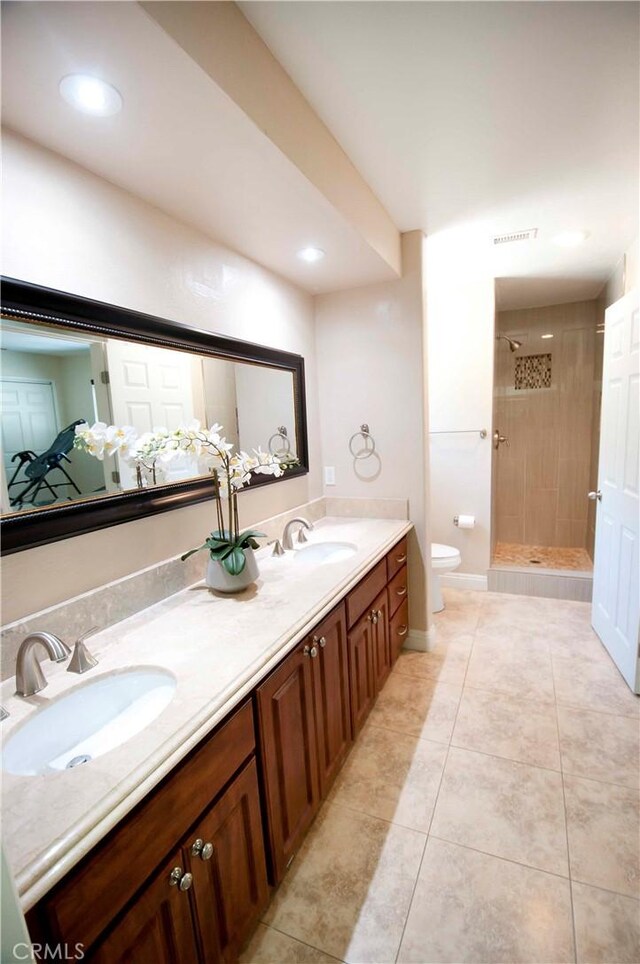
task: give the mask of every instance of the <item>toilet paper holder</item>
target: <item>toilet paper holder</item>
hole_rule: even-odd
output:
[[[468,516],[470,517],[463,516],[463,518],[468,518],[471,520],[471,524],[462,526],[465,528],[473,528],[475,525],[475,516]],[[453,518],[454,525],[458,527],[460,523],[460,516],[456,514]]]

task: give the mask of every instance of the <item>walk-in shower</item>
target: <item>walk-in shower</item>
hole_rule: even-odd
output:
[[[603,338],[598,326],[603,312],[596,300],[536,308],[502,311],[497,313],[494,367],[494,437],[492,511],[492,570],[534,571],[591,576],[596,515],[587,493],[596,488]]]

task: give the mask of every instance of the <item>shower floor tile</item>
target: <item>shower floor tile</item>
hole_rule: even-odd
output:
[[[532,546],[504,543],[497,543],[493,559],[493,566],[510,566],[579,571],[592,571],[593,565],[591,558],[586,550],[582,548],[568,548]]]

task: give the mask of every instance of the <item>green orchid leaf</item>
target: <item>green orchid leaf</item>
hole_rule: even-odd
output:
[[[259,548],[259,544],[252,538],[251,538],[247,540],[248,546],[249,547],[255,550]]]
[[[241,533],[238,538],[238,544],[240,544],[246,540],[251,539],[266,538],[266,534],[262,532],[255,530],[248,529]]]
[[[203,549],[208,548],[208,544],[204,542],[204,544],[196,548],[190,550],[181,556],[181,561],[184,561],[197,552],[201,551]]]
[[[211,558],[222,562],[229,554],[233,551],[234,547],[227,544],[225,544],[216,549],[211,549],[210,554]]]
[[[222,564],[228,573],[232,575],[237,575],[241,573],[245,567],[246,561],[244,553],[239,547],[234,547],[227,557],[222,562]]]

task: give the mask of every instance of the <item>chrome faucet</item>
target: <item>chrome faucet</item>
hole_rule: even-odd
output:
[[[40,644],[45,648],[51,660],[55,662],[63,662],[70,654],[70,649],[56,636],[47,632],[35,632],[28,635],[21,644],[17,655],[16,670],[16,691],[18,695],[25,697],[32,696],[46,687],[47,683],[35,651],[35,647]]]
[[[307,540],[303,530],[312,530],[314,527],[312,523],[301,517],[297,517],[289,521],[285,526],[282,539],[282,544],[285,550],[293,550],[292,527],[297,524],[301,525],[298,535],[298,542],[306,542]]]

